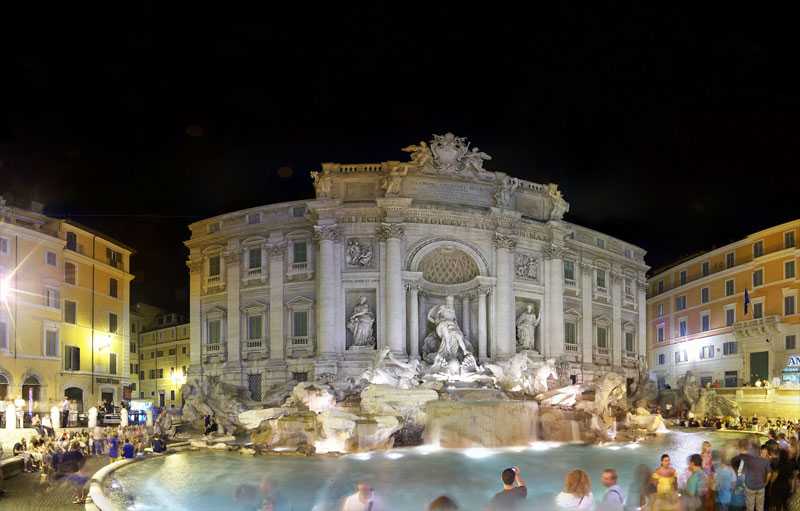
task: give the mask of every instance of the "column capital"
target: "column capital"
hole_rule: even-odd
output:
[[[402,239],[404,236],[404,228],[402,224],[394,223],[382,223],[376,231],[376,236],[379,240],[384,241],[394,238],[398,239]]]
[[[197,259],[191,260],[186,261],[186,265],[191,273],[198,273],[202,272],[203,268],[203,263],[202,259]]]
[[[506,235],[498,232],[495,232],[494,238],[493,242],[496,248],[500,249],[501,248],[505,249],[512,250],[516,247],[517,241],[515,237]]]
[[[624,277],[623,273],[619,271],[612,270],[611,272],[610,270],[610,275],[612,283],[616,285],[621,284],[621,283]]]
[[[645,292],[646,290],[647,282],[645,279],[637,278],[636,281],[637,286],[638,286],[640,291]]]
[[[266,244],[265,247],[269,255],[273,257],[279,257],[284,255],[287,246],[287,242],[278,242],[280,243]]]
[[[565,249],[561,244],[552,243],[543,249],[545,259],[551,260],[552,259],[562,259],[565,253]]]
[[[580,264],[581,269],[586,271],[590,271],[594,270],[594,265],[589,261],[582,260],[579,264]]]
[[[338,242],[340,239],[340,232],[338,226],[335,224],[327,224],[323,225],[314,225],[314,238],[317,242],[324,241],[329,241]]]
[[[419,282],[415,281],[405,281],[404,284],[406,291],[416,292],[419,293],[421,289],[421,286]]]
[[[238,250],[229,250],[224,253],[225,264],[238,264],[241,260],[241,252]]]

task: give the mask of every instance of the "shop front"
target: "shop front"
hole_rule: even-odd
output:
[[[800,354],[793,354],[788,357],[787,363],[782,372],[781,378],[782,384],[792,383],[795,384],[800,385]]]

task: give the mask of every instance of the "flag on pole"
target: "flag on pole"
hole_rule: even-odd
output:
[[[750,303],[750,297],[747,288],[745,288],[744,295],[744,314],[747,315],[748,313],[748,307]]]

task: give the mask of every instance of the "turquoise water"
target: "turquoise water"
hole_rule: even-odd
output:
[[[742,435],[705,432],[673,432],[640,444],[614,444],[603,446],[539,443],[524,449],[491,449],[435,450],[423,447],[345,456],[338,458],[300,458],[284,456],[251,456],[225,452],[187,451],[130,465],[117,471],[110,482],[110,492],[121,506],[130,510],[229,511],[254,509],[254,504],[237,503],[233,497],[236,487],[242,484],[257,485],[266,477],[295,511],[331,511],[340,509],[342,499],[353,492],[356,481],[366,480],[373,486],[389,511],[420,511],[437,496],[445,494],[455,499],[464,511],[482,510],[493,494],[501,489],[499,474],[505,468],[516,465],[520,467],[529,489],[529,510],[553,510],[552,501],[562,487],[564,475],[571,469],[581,468],[589,472],[595,497],[602,496],[600,478],[603,468],[612,467],[618,471],[622,487],[627,490],[635,485],[635,470],[642,465],[654,471],[662,453],[670,453],[675,467],[682,470],[689,455],[699,451],[702,441],[708,439],[716,449]]]

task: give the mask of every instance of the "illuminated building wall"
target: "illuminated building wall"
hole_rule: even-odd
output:
[[[800,316],[798,306],[800,252],[797,241],[800,236],[800,219],[749,235],[743,239],[673,265],[654,274],[648,281],[648,339],[650,366],[662,383],[673,383],[689,369],[704,382],[718,382],[722,386],[736,386],[751,382],[756,377],[771,379],[781,376],[791,356],[800,353],[797,342],[800,337]],[[750,298],[747,315],[744,310],[745,288]]]
[[[139,390],[137,398],[151,400],[156,406],[170,408],[173,404],[176,409],[182,406],[180,387],[186,382],[186,376],[190,363],[190,329],[184,318],[177,314],[164,314],[159,316],[151,328],[139,333],[138,359],[139,379]]]
[[[129,293],[132,276],[129,272],[129,261],[132,250],[109,238],[70,221],[53,219],[42,214],[40,204],[28,209],[4,206],[0,211],[0,272],[3,276],[3,310],[0,314],[0,384],[6,384],[6,393],[14,398],[23,393],[27,399],[29,385],[33,390],[36,411],[44,411],[68,394],[86,408],[105,398],[120,403],[123,387],[129,383]]]

